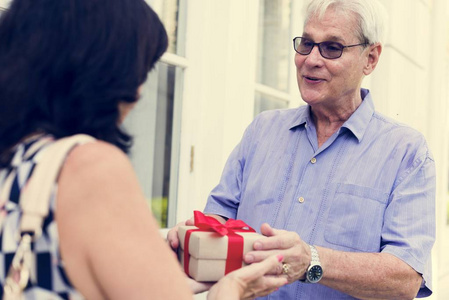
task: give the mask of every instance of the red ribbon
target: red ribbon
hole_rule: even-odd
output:
[[[186,274],[189,275],[189,244],[191,233],[196,231],[209,232],[215,232],[222,236],[228,236],[228,246],[225,271],[225,275],[241,267],[243,259],[243,250],[244,240],[242,236],[235,232],[255,232],[255,230],[242,221],[240,220],[229,219],[225,224],[220,223],[217,219],[205,215],[199,211],[194,211],[194,224],[198,229],[187,230],[184,243],[184,269]]]

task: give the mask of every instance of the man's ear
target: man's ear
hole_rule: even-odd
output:
[[[381,43],[374,43],[376,44],[369,45],[369,49],[366,50],[369,51],[368,56],[367,62],[363,70],[364,74],[365,75],[369,75],[375,68],[379,60],[380,55],[382,51],[382,47]]]

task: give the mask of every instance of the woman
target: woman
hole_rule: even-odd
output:
[[[125,154],[131,144],[131,137],[120,128],[120,124],[139,98],[141,85],[145,82],[147,74],[167,48],[167,35],[156,14],[141,0],[63,0],[15,0],[0,20],[0,189],[4,191],[6,175],[14,171],[14,183],[0,202],[2,206],[1,249],[5,258],[5,266],[0,270],[2,279],[17,248],[16,234],[21,212],[17,204],[21,190],[32,173],[34,161],[42,149],[56,139],[79,133],[88,134],[96,138],[96,142],[76,147],[68,156],[60,174],[50,207],[50,213],[44,223],[44,234],[35,242],[36,274],[31,276],[26,291],[30,297],[41,298],[58,297],[65,299],[187,299],[192,297],[187,281],[173,255],[159,235],[157,226],[148,208],[130,163]],[[235,299],[267,294],[285,283],[287,279],[263,275],[277,272],[283,257],[278,256],[236,271],[226,276],[211,288],[208,297]],[[194,293],[204,286],[190,281]]]

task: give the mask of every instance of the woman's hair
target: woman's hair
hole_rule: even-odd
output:
[[[366,42],[370,44],[379,43],[384,43],[386,34],[385,29],[385,24],[388,17],[385,9],[378,0],[311,0],[306,9],[305,25],[313,17],[318,16],[318,18],[323,17],[325,12],[329,8],[335,9],[341,17],[347,17],[351,14],[357,15],[358,21],[357,35],[361,43]]]
[[[8,10],[4,12],[0,18],[0,164],[4,166],[10,159],[13,146],[26,136],[36,132],[43,132],[51,134],[58,138],[79,133],[84,133],[114,144],[126,152],[131,144],[131,137],[120,128],[118,103],[123,102],[131,103],[137,101],[137,89],[145,81],[148,73],[167,48],[167,34],[156,13],[142,0],[14,0]]]

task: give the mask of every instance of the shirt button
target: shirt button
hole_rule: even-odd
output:
[[[301,204],[302,203],[306,200],[302,197],[299,197],[298,200]]]
[[[311,163],[314,164],[315,164],[317,160],[316,159],[314,156],[311,160]]]

